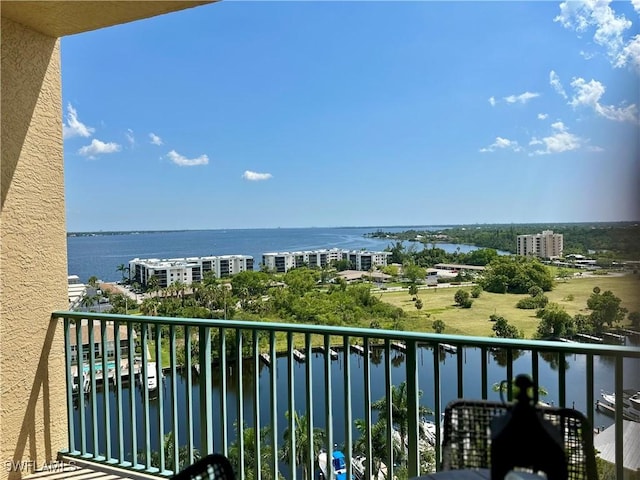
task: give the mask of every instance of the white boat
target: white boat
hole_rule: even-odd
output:
[[[623,390],[622,408],[623,406],[623,417],[629,420],[640,422],[640,391],[628,390]],[[615,414],[616,404],[616,397],[614,393],[602,391],[601,394],[603,402],[596,402],[596,407],[602,407],[607,412]]]
[[[357,455],[352,458],[352,468],[353,474],[356,480],[364,480],[366,471],[366,457],[363,455]],[[379,468],[377,474],[370,476],[371,480],[385,480],[387,473],[387,468],[385,464],[381,463]],[[372,465],[372,469],[375,470],[375,466]]]
[[[325,480],[346,480],[347,476],[347,471],[345,457],[341,451],[335,449],[332,453],[331,474],[329,474],[327,466],[327,452],[323,449],[318,455],[318,464],[321,472]]]
[[[147,390],[151,392],[157,389],[158,384],[157,375],[157,371],[156,362],[147,362]],[[141,386],[144,381],[142,368],[139,372],[139,378]]]

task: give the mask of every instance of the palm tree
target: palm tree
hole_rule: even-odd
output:
[[[164,435],[164,454],[165,468],[172,469],[174,464],[174,449],[175,437],[173,431],[172,431]],[[178,450],[178,470],[180,471],[187,467],[190,463],[188,447],[185,445],[181,445]],[[160,466],[160,455],[158,451],[155,450],[151,452],[151,464],[158,467]],[[199,460],[201,456],[198,450],[194,449],[193,453],[194,457],[194,461]],[[144,460],[145,455],[144,451],[139,453]]]
[[[253,480],[257,476],[255,470],[257,448],[255,440],[255,428],[249,428],[245,425],[242,431],[243,439],[244,443],[243,447],[244,459],[244,478],[247,480]],[[268,480],[273,479],[273,473],[270,467],[273,454],[272,445],[267,442],[268,438],[271,432],[270,426],[266,426],[261,429],[259,434],[261,465],[261,478]],[[239,471],[240,447],[238,440],[230,445],[228,456],[237,473]],[[235,425],[237,432],[237,422]]]
[[[129,267],[128,266],[124,264],[120,264],[116,269],[117,271],[121,272],[122,276],[122,282],[124,283],[126,279],[124,273],[129,271]]]
[[[408,419],[409,421],[407,387],[406,382],[402,382],[398,386],[392,385],[391,390],[391,411],[393,422],[393,426],[398,429],[402,445],[406,444],[406,440],[408,433]],[[385,396],[373,403],[370,408],[379,412],[379,420],[385,420],[385,413],[387,410],[387,397]],[[419,415],[422,417],[432,414],[431,410],[424,406],[419,406]],[[423,391],[418,391],[418,397],[421,397]]]
[[[313,471],[308,471],[308,466],[311,460],[308,456],[309,450],[309,442],[313,442],[313,451],[319,453],[325,443],[325,431],[319,428],[314,428],[313,433],[313,439],[309,438],[306,415],[300,416],[294,410],[293,414],[296,452],[291,452],[290,447],[291,433],[288,426],[283,433],[283,444],[279,454],[280,460],[292,466],[293,468],[302,467],[302,480],[313,480]],[[289,420],[290,413],[288,410],[285,415]]]
[[[385,419],[379,419],[376,423],[372,424],[371,432],[372,454],[372,478],[378,478],[379,473],[384,459],[387,458],[387,428]],[[361,433],[360,437],[356,441],[353,448],[355,452],[366,454],[368,433],[364,419],[355,419],[355,428]],[[393,441],[393,454],[394,458],[398,458],[403,454],[399,442]]]

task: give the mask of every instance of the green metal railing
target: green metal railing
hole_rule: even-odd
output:
[[[623,478],[623,363],[640,359],[639,349],[623,346],[520,340],[296,324],[135,316],[60,311],[53,314],[54,320],[63,320],[66,352],[67,395],[69,446],[65,454],[166,477],[179,470],[182,462],[192,463],[197,456],[216,451],[235,456],[239,479],[272,480],[281,474],[287,479],[298,480],[301,471],[317,472],[317,445],[290,433],[285,445],[284,430],[295,433],[302,426],[295,422],[304,418],[303,431],[312,432],[321,425],[325,433],[324,448],[330,460],[337,440],[344,444],[348,479],[355,473],[351,461],[357,453],[364,455],[365,478],[371,478],[377,451],[372,432],[374,427],[372,390],[381,388],[387,401],[379,417],[386,420],[384,463],[387,467],[387,478],[395,478],[402,468],[410,478],[436,468],[440,463],[440,424],[445,405],[443,387],[455,384],[455,398],[474,395],[485,400],[494,394],[489,370],[493,353],[501,351],[508,396],[511,400],[511,380],[519,373],[528,373],[538,385],[541,372],[540,357],[557,359],[555,386],[558,406],[568,406],[567,356],[581,357],[586,364],[582,380],[586,417],[595,425],[595,362],[605,357],[613,369],[616,400],[615,408],[616,478]],[[393,375],[400,371],[406,387],[407,450],[400,463],[393,449],[394,436]],[[423,463],[420,428],[423,390],[431,392],[430,404],[436,429],[432,463]],[[444,378],[442,348],[454,350],[456,378]],[[284,446],[305,464],[289,466],[277,454]],[[470,393],[464,378],[467,371],[479,384],[479,392]],[[356,409],[363,412],[364,434],[354,428]],[[357,351],[365,352],[358,362],[360,374],[354,374],[352,363]],[[384,364],[377,366],[369,352],[380,349]],[[531,360],[528,367],[517,361],[519,353],[528,352]],[[478,361],[467,364],[464,359],[470,351],[479,351]],[[394,366],[392,356],[399,348],[403,366]],[[337,350],[341,368],[335,373],[332,350]],[[305,350],[304,366],[298,366],[297,348]],[[148,386],[155,374],[158,385],[155,397]],[[352,447],[361,434],[365,436],[358,453]],[[84,365],[88,365],[86,391],[82,380]],[[284,416],[282,412],[303,412],[304,417]],[[425,368],[424,354],[432,355],[429,368]],[[245,435],[245,425],[253,425],[253,435]],[[271,427],[265,439],[260,429],[265,426]],[[218,393],[214,403],[214,376]],[[173,441],[163,441],[170,432]],[[267,371],[260,376],[262,362]]]

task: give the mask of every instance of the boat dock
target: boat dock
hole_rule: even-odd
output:
[[[615,408],[611,405],[605,402],[596,399],[596,410],[613,415],[615,415]],[[623,409],[623,418],[627,420],[635,421],[636,422],[640,422],[640,413],[636,413],[627,409]]]
[[[363,346],[356,344],[352,344],[351,347],[351,349],[356,351],[358,353],[363,356],[365,355],[365,350]]]
[[[621,335],[609,332],[605,332],[601,335],[603,335],[603,340],[607,342],[605,343],[610,343],[624,345],[626,342],[626,337],[623,335]]]
[[[406,351],[406,345],[400,342],[392,342],[391,345],[391,347],[397,350],[404,351]]]
[[[446,351],[452,353],[457,353],[457,346],[449,344],[443,343],[441,343],[439,347]]]
[[[593,336],[579,333],[575,336],[579,339],[583,340],[587,343],[602,343],[604,342],[603,338]]]

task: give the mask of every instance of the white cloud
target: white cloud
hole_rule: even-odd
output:
[[[633,6],[636,12],[640,14],[640,0],[631,0]]]
[[[599,115],[611,120],[625,122],[638,123],[638,107],[634,104],[618,107],[611,105],[603,105],[599,102],[606,90],[605,86],[601,82],[594,80],[587,82],[582,78],[576,78],[570,83],[575,92],[569,104],[575,108],[583,106],[590,107]]]
[[[556,73],[556,72],[552,70],[549,75],[549,82],[556,92],[566,99],[567,95],[560,81],[559,77]]]
[[[171,150],[166,156],[174,163],[179,166],[192,166],[207,165],[209,162],[208,155],[204,154],[198,157],[191,159],[189,159],[179,154],[175,150]]]
[[[581,147],[584,141],[583,139],[569,132],[566,126],[560,121],[552,123],[551,127],[555,130],[552,135],[539,139],[533,137],[529,143],[529,145],[543,145],[546,147],[535,151],[531,154],[540,155],[559,153],[575,150]]]
[[[640,73],[640,34],[632,38],[623,49],[620,55],[619,62],[622,64],[628,64],[638,72]]]
[[[86,137],[90,137],[94,133],[95,129],[87,126],[78,120],[77,111],[70,103],[67,106],[66,122],[63,126],[63,138],[69,138],[77,136]]]
[[[161,138],[157,135],[153,133],[149,133],[150,141],[152,144],[157,145],[163,145],[163,142]]]
[[[605,151],[604,148],[603,148],[599,146],[589,146],[587,149],[592,152],[600,153]]]
[[[120,145],[114,142],[110,142],[106,143],[94,138],[90,145],[82,146],[78,151],[79,155],[87,156],[91,158],[95,158],[95,155],[112,153],[120,151],[121,147]]]
[[[243,173],[242,177],[246,180],[253,181],[262,181],[267,180],[272,178],[272,175],[269,173],[259,173],[247,170]]]
[[[625,47],[624,33],[632,26],[632,22],[623,15],[616,15],[615,11],[610,7],[611,0],[571,0],[560,3],[560,13],[553,20],[562,24],[565,28],[573,30],[580,34],[585,32],[593,26],[593,41],[605,49],[606,53],[614,67],[621,67],[626,65],[630,58],[623,54]],[[638,0],[633,0],[634,8],[638,11]]]
[[[511,140],[501,137],[496,137],[495,142],[491,145],[487,147],[481,148],[479,151],[483,153],[492,152],[498,149],[510,149],[516,152],[522,151],[517,141]]]
[[[135,140],[134,133],[132,129],[127,129],[127,132],[125,132],[125,135],[131,146],[132,144],[132,147],[135,143]]]
[[[537,119],[542,120],[544,120],[548,118],[548,114],[544,113],[538,113],[537,118]]]
[[[523,104],[536,97],[541,95],[538,93],[533,93],[528,91],[518,95],[511,95],[503,98],[508,103],[514,103],[518,102]]]
[[[488,100],[490,104],[493,108],[494,105],[495,107],[496,101],[494,96],[491,96]]]

